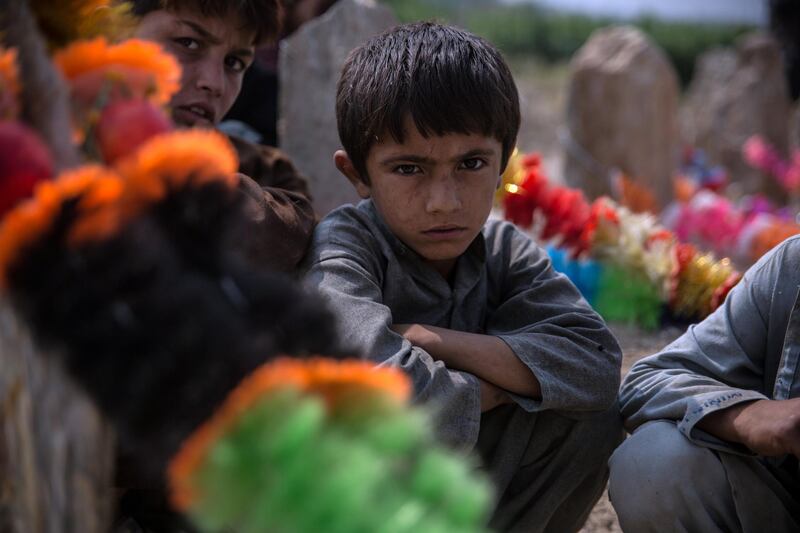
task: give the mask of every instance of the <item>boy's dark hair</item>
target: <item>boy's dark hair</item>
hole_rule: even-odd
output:
[[[502,145],[501,169],[505,166],[514,147],[520,123],[518,92],[511,74],[499,51],[487,41],[460,29],[428,22],[397,26],[371,39],[351,52],[346,61],[338,83],[336,109],[339,136],[342,144],[362,180],[368,183],[366,160],[372,145],[387,132],[398,142],[404,142],[403,118],[408,114],[423,137],[452,133],[476,133],[496,138]]]
[[[254,44],[261,44],[277,37],[280,31],[282,6],[279,0],[128,0],[132,5],[132,10],[134,14],[141,17],[154,10],[181,10],[186,9],[196,11],[206,17],[225,17],[235,13],[241,21],[244,29],[255,31],[256,35]]]

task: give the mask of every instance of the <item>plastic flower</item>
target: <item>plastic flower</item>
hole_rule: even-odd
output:
[[[558,239],[563,247],[570,249],[575,257],[586,251],[587,238],[586,227],[593,215],[592,208],[580,191],[564,187],[551,187],[541,168],[540,158],[536,154],[519,158],[521,168],[524,173],[519,182],[506,184],[503,189],[505,213],[507,219],[522,227],[529,228],[533,223],[534,213],[539,212],[545,222],[540,235],[543,240]]]
[[[238,168],[238,160],[235,150],[224,135],[213,130],[189,129],[157,135],[144,143],[136,152],[120,161],[117,168],[126,181],[125,185],[126,207],[135,210],[159,200],[171,191],[188,185],[197,186],[212,182],[218,182],[233,190],[238,185],[238,179],[235,174]]]
[[[749,257],[754,261],[761,257],[770,250],[789,237],[800,234],[800,226],[792,222],[782,221],[774,217],[763,217],[767,218],[768,222],[757,229],[755,234],[750,240],[749,251]]]
[[[608,211],[598,220],[592,245],[592,255],[614,263],[622,267],[635,270],[644,273],[648,271],[647,264],[647,255],[651,247],[651,236],[658,233],[660,229],[651,215],[633,213],[628,208],[617,205],[609,199],[605,199],[605,204],[614,208]]]
[[[70,84],[74,98],[80,106],[90,107],[96,104],[103,91],[108,91],[107,97],[111,99],[117,96],[147,98],[158,104],[165,105],[180,87],[181,69],[176,59],[153,42],[136,39],[132,39],[116,44],[109,44],[105,38],[101,37],[90,40],[76,42],[54,54],[54,61]]]
[[[647,238],[643,255],[644,269],[651,283],[655,285],[664,302],[668,300],[670,287],[669,282],[669,277],[674,268],[674,260],[673,249],[677,241],[675,235],[667,229],[655,229]]]
[[[732,271],[726,280],[717,287],[713,293],[710,304],[712,310],[717,309],[724,301],[730,291],[741,281],[743,274],[737,271]]]
[[[76,202],[77,217],[68,233],[68,242],[73,245],[108,237],[117,231],[121,222],[118,202],[122,192],[122,183],[118,175],[101,166],[89,165],[64,173],[54,180],[41,182],[34,191],[34,196],[7,213],[0,226],[0,283],[5,284],[8,269],[25,247],[44,235],[67,203]]]
[[[506,168],[503,173],[501,179],[501,184],[495,194],[495,201],[498,205],[503,203],[508,185],[519,185],[524,176],[525,170],[522,164],[522,157],[516,147],[509,158]]]
[[[424,411],[407,405],[411,385],[403,372],[362,361],[306,360],[281,359],[264,365],[232,391],[219,412],[188,439],[168,468],[173,503],[186,514],[200,531],[291,531],[297,533],[315,533],[319,531],[365,531],[475,533],[484,530],[491,497],[491,486],[470,461],[439,446]]]
[[[186,509],[193,501],[195,496],[191,490],[189,478],[214,444],[240,416],[266,395],[282,390],[289,389],[315,394],[323,397],[328,408],[334,411],[341,408],[354,393],[372,392],[395,404],[402,404],[408,400],[410,393],[410,384],[406,376],[396,369],[377,367],[373,364],[356,360],[339,362],[321,358],[302,360],[285,358],[273,361],[261,367],[243,381],[228,397],[225,402],[209,421],[197,430],[185,443],[170,465],[169,476],[173,489],[173,502],[180,509]]]
[[[675,232],[679,239],[684,242],[691,241],[708,248],[720,255],[726,255],[731,253],[740,239],[740,234],[746,222],[741,210],[726,198],[709,190],[700,190],[688,202],[681,204],[672,224]]]
[[[52,156],[49,149],[36,132],[24,124],[13,120],[6,121],[0,120],[0,219],[9,210],[25,199],[31,196],[38,182],[52,178],[53,170]]]
[[[689,318],[702,318],[713,311],[723,301],[724,297],[739,280],[741,276],[734,268],[729,259],[716,260],[712,254],[705,254],[699,253],[694,246],[682,243],[675,246],[675,268],[672,274],[670,306],[677,315]]]
[[[652,330],[658,327],[663,306],[663,299],[654,285],[639,272],[615,265],[610,264],[602,269],[596,296],[593,307],[607,320],[626,323],[636,323],[641,327]]]
[[[533,215],[538,206],[542,201],[541,197],[547,190],[547,180],[540,168],[540,159],[537,154],[522,156],[515,151],[509,162],[509,166],[503,176],[503,183],[498,192],[501,196],[506,219],[523,228],[530,228],[533,224]]]
[[[677,202],[682,203],[688,202],[696,193],[699,188],[691,178],[683,175],[679,175],[675,177],[673,184],[673,193]]]
[[[592,203],[589,217],[582,231],[580,241],[582,250],[591,251],[596,245],[599,246],[607,245],[616,241],[619,237],[619,217],[617,213],[618,206],[610,198],[604,197],[600,197]]]
[[[614,177],[613,184],[620,204],[626,207],[635,213],[657,213],[658,209],[658,203],[653,192],[643,185],[638,183],[624,174],[619,174]]]
[[[18,113],[18,97],[20,90],[19,78],[16,60],[17,56],[16,49],[6,49],[0,46],[0,120],[7,119],[14,119]]]
[[[797,193],[800,186],[800,152],[795,151],[793,155],[788,162],[779,154],[777,150],[758,135],[749,138],[743,146],[742,151],[745,160],[753,167],[773,176],[788,193]]]

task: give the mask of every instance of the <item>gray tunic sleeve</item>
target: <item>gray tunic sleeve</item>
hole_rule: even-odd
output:
[[[306,283],[321,292],[338,318],[338,330],[344,343],[363,352],[363,357],[383,365],[389,365],[402,369],[412,380],[415,392],[415,401],[430,404],[436,416],[436,432],[442,441],[454,447],[469,451],[476,443],[480,425],[480,392],[478,379],[470,373],[451,370],[420,348],[412,346],[405,338],[390,329],[393,322],[391,310],[383,303],[381,257],[378,249],[364,237],[367,232],[343,223],[333,228],[324,222],[317,230],[310,256],[307,260]]]
[[[532,371],[541,384],[542,396],[540,401],[513,395],[516,402],[527,411],[550,409],[573,411],[607,410],[614,403],[620,382],[621,351],[617,342],[602,319],[586,302],[572,283],[564,276],[554,271],[546,252],[512,226],[504,223],[489,241],[488,260],[493,264],[502,263],[493,271],[505,273],[494,284],[499,295],[496,306],[487,318],[486,333],[500,337]]]
[[[800,241],[793,239],[784,243],[765,256],[749,270],[720,307],[702,322],[689,328],[686,333],[657,354],[644,359],[635,364],[626,378],[620,393],[621,408],[627,428],[631,431],[649,420],[665,419],[677,421],[679,430],[696,444],[737,452],[737,447],[726,444],[700,431],[692,431],[698,421],[709,414],[745,401],[768,398],[766,369],[773,364],[766,359],[778,359],[789,316],[797,291],[797,259],[800,255]]]

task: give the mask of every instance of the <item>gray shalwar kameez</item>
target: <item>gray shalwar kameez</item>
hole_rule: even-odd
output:
[[[591,309],[568,279],[552,270],[547,254],[509,223],[491,220],[456,264],[451,284],[390,232],[368,199],[357,206],[341,207],[327,216],[316,229],[306,263],[308,284],[322,292],[338,316],[342,338],[370,360],[402,368],[412,379],[417,401],[435,405],[437,429],[442,440],[461,450],[477,449],[498,488],[499,501],[491,525],[497,529],[521,531],[567,531],[579,528],[604,488],[607,458],[623,436],[615,402],[622,356],[618,344],[600,317]],[[495,335],[505,341],[541,382],[541,400],[512,395],[514,402],[481,414],[478,379],[472,374],[451,369],[389,328],[394,323],[419,323],[467,332]]]
[[[793,237],[782,243],[752,267],[718,310],[657,354],[637,362],[626,378],[619,398],[627,429],[636,431],[612,456],[610,494],[624,531],[712,531],[779,532],[800,531],[800,474],[795,457],[759,458],[742,447],[721,441],[696,428],[696,423],[709,414],[745,401],[763,399],[784,400],[800,396],[800,237]]]

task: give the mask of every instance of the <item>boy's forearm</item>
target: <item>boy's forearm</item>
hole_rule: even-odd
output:
[[[412,344],[423,349],[436,359],[444,362],[447,367],[468,372],[496,386],[516,394],[537,399],[541,398],[541,389],[539,381],[530,369],[518,358],[507,344],[498,337],[457,331],[433,326],[414,324],[395,324],[393,329],[408,339]]]
[[[800,458],[800,397],[788,400],[758,400],[741,403],[707,415],[697,423],[697,427],[723,440],[744,445],[757,454],[767,456],[778,456],[791,453]]]

